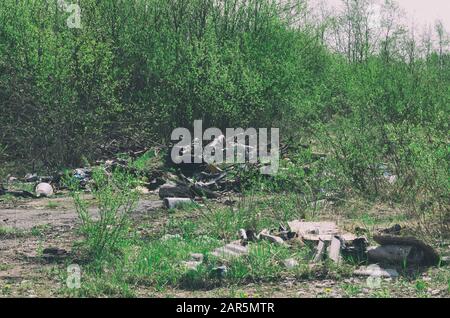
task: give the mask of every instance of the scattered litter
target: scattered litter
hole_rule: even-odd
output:
[[[37,182],[39,178],[38,177],[36,173],[29,173],[25,175],[24,180],[24,181],[29,183],[33,182]]]
[[[18,178],[11,176],[9,176],[7,180],[8,183],[13,183],[18,181]]]
[[[364,237],[358,237],[351,233],[340,230],[334,222],[307,222],[296,220],[288,223],[291,231],[297,234],[296,240],[315,246],[315,254],[312,261],[315,263],[322,261],[326,255],[334,262],[338,264],[342,261],[342,256],[349,257],[355,260],[361,261],[366,259],[367,244],[367,239]]]
[[[65,249],[56,248],[54,247],[49,247],[51,248],[47,248],[42,251],[42,258],[48,261],[51,261],[61,259],[65,257],[68,253]]]
[[[246,243],[248,240],[247,231],[244,229],[240,229],[238,232],[239,236],[241,240],[241,243]]]
[[[67,250],[59,248],[53,247],[49,247],[51,248],[45,248],[42,252],[43,254],[52,255],[56,255],[60,256],[61,255],[65,255],[67,254]]]
[[[52,187],[50,184],[46,183],[41,183],[37,185],[35,190],[37,198],[42,196],[45,197],[49,197],[53,196],[54,192]]]
[[[354,274],[358,276],[368,276],[372,277],[389,278],[396,278],[399,276],[398,272],[394,269],[384,269],[378,265],[376,264],[370,264],[372,265],[360,267],[358,270],[354,271]]]
[[[218,277],[223,278],[225,277],[228,271],[228,270],[227,266],[223,266],[225,265],[217,267],[216,266],[213,270],[217,275]]]

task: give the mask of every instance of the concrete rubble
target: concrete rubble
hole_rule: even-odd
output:
[[[164,198],[163,203],[164,201],[164,206],[169,209],[173,209],[190,204],[194,202],[192,199],[188,198]]]
[[[248,246],[243,246],[240,241],[234,241],[222,247],[220,247],[214,250],[211,254],[216,257],[223,259],[228,260],[245,255],[248,255],[249,251],[249,250]]]

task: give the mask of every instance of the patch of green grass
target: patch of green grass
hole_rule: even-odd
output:
[[[7,296],[11,295],[12,291],[12,286],[9,284],[1,284],[0,287],[0,296]]]
[[[24,237],[26,234],[26,232],[22,230],[14,228],[8,227],[0,227],[0,238],[4,237],[7,238],[13,238]]]
[[[39,225],[32,227],[32,229],[30,231],[31,235],[36,236],[43,236],[47,233],[48,233],[51,228],[51,225],[49,224],[42,224],[44,225]]]
[[[21,182],[16,182],[12,184],[9,186],[10,190],[21,191],[25,191],[29,192],[34,193],[35,189],[35,183]]]
[[[374,290],[370,295],[371,297],[376,298],[392,298],[392,295],[390,289],[386,287],[382,287],[382,288]]]
[[[17,198],[10,194],[5,194],[0,197],[0,202],[2,202],[8,204],[16,204],[14,203],[18,202],[18,198]]]
[[[198,209],[199,209],[199,204],[193,201],[191,202],[184,202],[180,204],[175,208],[171,209],[168,210],[169,213],[175,213],[176,211],[181,210],[185,212],[192,212]]]
[[[80,284],[80,288],[69,289],[65,283],[67,278],[67,272],[63,270],[63,275],[61,275],[61,279],[63,282],[60,292],[61,294],[72,297],[121,297],[128,298],[137,297],[131,285],[123,279],[123,272],[119,271],[111,271],[109,270],[103,273],[86,268],[82,268]]]
[[[283,260],[291,257],[291,253],[289,252],[288,248],[271,244],[268,242],[263,241],[256,244],[251,244],[249,255],[232,260],[229,265],[229,269],[226,276],[227,279],[234,283],[244,283],[250,281],[272,281],[281,277],[285,269],[283,264]]]
[[[56,209],[60,207],[60,204],[58,202],[52,201],[50,201],[48,202],[46,207],[49,209]]]
[[[136,159],[132,160],[133,159],[128,159],[129,161],[129,166],[138,170],[139,171],[148,171],[160,169],[163,165],[163,160],[164,154],[157,151],[153,149],[148,151],[141,156]]]
[[[130,189],[135,189],[138,182],[135,178],[130,175],[123,173],[117,171],[110,175],[106,173],[103,169],[99,168],[93,171],[92,179],[97,186],[91,191],[97,201],[99,212],[99,220],[94,220],[88,210],[90,203],[82,197],[78,184],[74,183],[68,178],[69,185],[76,209],[81,222],[81,230],[85,236],[85,240],[83,246],[86,256],[92,260],[100,262],[109,257],[116,258],[118,253],[121,254],[120,246],[129,243],[126,241],[130,227],[130,222],[129,215],[135,207],[138,199],[138,194]]]
[[[186,273],[186,269],[182,263],[184,261],[189,261],[191,253],[203,253],[207,259],[209,253],[222,244],[221,242],[215,239],[201,237],[193,238],[188,235],[186,235],[180,239],[158,240],[151,241],[140,248],[134,264],[135,264],[132,271],[135,279],[159,289],[163,288],[168,285],[174,285],[178,284]],[[207,270],[206,267],[199,266],[198,272],[201,273]]]
[[[361,286],[354,284],[344,283],[341,288],[343,289],[346,296],[349,297],[354,297],[361,293],[362,291],[362,290]]]
[[[428,287],[428,284],[424,281],[422,279],[418,279],[415,283],[415,287],[416,291],[418,294],[422,294],[426,292]]]
[[[13,268],[13,266],[9,264],[0,264],[0,271],[6,271]]]

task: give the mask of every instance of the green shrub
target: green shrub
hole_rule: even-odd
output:
[[[81,244],[88,256],[88,257],[96,261],[101,261],[106,258],[120,256],[120,247],[127,237],[129,228],[129,215],[135,207],[138,197],[137,191],[133,191],[137,184],[136,180],[129,175],[119,172],[115,172],[111,174],[100,168],[93,171],[92,180],[92,194],[95,198],[98,209],[98,216],[90,207],[90,201],[83,199],[82,192],[76,187],[76,180],[71,180],[72,184],[72,189],[71,194],[74,200],[76,209],[81,222],[81,230],[86,239]]]

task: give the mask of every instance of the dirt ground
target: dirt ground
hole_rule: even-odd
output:
[[[42,257],[42,252],[45,248],[56,247],[70,252],[74,243],[78,238],[77,231],[78,217],[71,198],[64,196],[50,199],[29,200],[12,203],[0,203],[0,228],[8,230],[0,236],[0,297],[64,297],[60,292],[61,285],[65,283],[58,273],[65,266],[64,259]],[[162,291],[158,291],[145,287],[138,287],[136,294],[140,297],[272,297],[293,297],[297,298],[310,297],[449,297],[449,289],[445,282],[427,289],[423,292],[419,292],[416,285],[407,281],[395,282],[388,280],[383,280],[377,289],[372,288],[365,278],[354,277],[342,280],[322,279],[302,281],[291,277],[286,277],[283,281],[274,283],[256,283],[230,288],[223,287],[209,290],[192,290],[166,289]],[[156,197],[140,201],[139,205],[132,217],[136,219],[151,215],[163,205]],[[421,280],[429,281],[436,275],[441,274],[437,268],[423,273]],[[91,210],[94,216],[97,210],[93,206]]]
[[[57,269],[63,266],[64,259],[47,259],[42,257],[41,252],[46,248],[56,247],[70,252],[74,242],[78,237],[76,230],[79,222],[71,197],[63,196],[57,198],[33,200],[24,200],[17,203],[0,203],[0,228],[8,230],[0,238],[0,297],[59,297],[58,291],[62,280],[55,275]],[[133,216],[135,218],[139,218],[153,210],[162,206],[162,201],[156,200],[141,200]],[[97,211],[96,207],[90,207],[90,212],[95,218]]]

